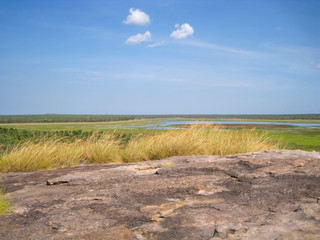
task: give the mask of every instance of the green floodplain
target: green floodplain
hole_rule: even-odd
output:
[[[320,126],[312,127],[301,127],[289,125],[288,123],[320,123],[320,114],[269,115],[129,115],[69,115],[47,114],[43,115],[4,115],[0,116],[0,152],[8,150],[22,142],[42,136],[54,136],[74,138],[76,139],[86,137],[94,132],[112,132],[118,135],[121,139],[125,141],[138,134],[156,134],[165,131],[169,129],[161,129],[161,122],[166,121],[175,121],[175,124],[166,127],[184,128],[190,126],[178,122],[189,121],[217,121],[221,120],[228,121],[228,124],[223,124],[224,128],[229,129],[230,131],[243,128],[248,129],[254,128],[260,130],[265,131],[272,137],[277,140],[281,141],[285,149],[298,149],[310,151],[320,151]],[[275,122],[282,123],[277,125],[267,124],[256,124],[253,122]],[[233,121],[246,121],[246,124],[233,124]],[[157,129],[149,129],[154,126]]]

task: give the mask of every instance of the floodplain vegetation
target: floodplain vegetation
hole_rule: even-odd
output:
[[[123,121],[137,119],[158,119],[156,118],[165,119],[172,118],[195,119],[214,119],[218,120],[225,119],[233,119],[252,120],[256,121],[260,120],[293,121],[303,121],[307,120],[308,122],[312,121],[319,122],[320,118],[320,114],[279,114],[275,115],[269,114],[261,114],[257,115],[253,114],[247,114],[243,115],[239,114],[187,114],[189,115],[181,114],[159,115],[87,115],[65,114],[40,114],[36,115],[0,115],[0,123],[42,123],[75,122],[102,122],[119,121]]]
[[[186,129],[173,129],[154,134],[149,134],[143,133],[134,135],[129,138],[119,138],[118,134],[107,132],[97,132],[85,137],[71,140],[67,137],[43,137],[36,140],[30,139],[14,146],[2,152],[0,156],[0,172],[15,172],[45,170],[85,164],[115,163],[123,163],[153,160],[174,156],[201,155],[223,155],[258,151],[262,150],[277,149],[281,148],[281,144],[269,136],[266,132],[253,129],[242,129],[230,131],[226,131],[222,126],[214,125],[195,124],[191,127]]]

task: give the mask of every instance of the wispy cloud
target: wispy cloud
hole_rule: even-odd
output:
[[[46,28],[57,29],[65,31],[69,33],[78,33],[82,35],[80,36],[84,36],[96,39],[108,39],[115,36],[116,32],[111,32],[106,30],[102,28],[87,26],[64,25],[59,24],[45,23],[39,23],[39,25]]]
[[[72,75],[74,80],[68,80],[68,82],[73,82],[86,81],[84,82],[101,81],[105,82],[112,81],[128,81],[126,80],[135,81],[155,81],[159,80],[155,74],[151,72],[135,71],[131,71],[117,72],[119,71],[111,72],[103,70],[88,68],[69,68],[67,67],[65,68],[54,69],[53,71],[60,73],[64,75],[68,75],[68,77],[70,73]]]
[[[178,29],[174,31],[173,31],[170,36],[171,37],[175,39],[182,39],[192,35],[194,32],[194,31],[193,27],[188,24],[189,23],[185,23],[180,26],[181,25],[177,24],[174,26]]]
[[[164,41],[159,41],[152,44],[150,44],[147,46],[151,48],[161,46],[165,45],[165,41],[163,40]]]
[[[235,87],[239,88],[237,87],[246,88],[253,87],[252,83],[246,82],[235,82],[227,83],[223,82],[225,83],[216,83],[210,84],[211,86],[216,87]]]
[[[149,24],[150,24],[150,18],[146,13],[139,9],[129,8],[130,15],[127,16],[127,19],[122,23],[129,24],[138,25],[143,26]]]
[[[83,75],[93,77],[109,77],[110,75],[102,71],[89,69],[75,68],[61,68],[53,70],[60,73],[82,74],[80,75]]]
[[[313,68],[320,69],[320,63],[316,63],[313,61],[311,62],[310,63],[310,64]]]
[[[126,44],[134,45],[138,44],[142,42],[151,41],[151,38],[152,34],[148,31],[147,31],[143,34],[139,33],[130,37],[126,40]]]
[[[220,45],[215,44],[213,43],[209,43],[201,41],[195,41],[191,40],[193,41],[185,41],[180,43],[187,46],[189,46],[203,48],[214,50],[221,51],[238,54],[247,55],[252,55],[257,54],[256,52],[252,51],[245,50],[233,48],[228,47]]]
[[[173,78],[167,78],[164,80],[171,82],[181,83],[185,83],[189,81],[185,79],[180,77],[175,77]]]

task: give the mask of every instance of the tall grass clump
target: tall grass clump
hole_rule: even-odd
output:
[[[88,163],[130,162],[160,159],[173,156],[202,155],[221,155],[251,152],[273,149],[277,149],[281,146],[266,135],[267,133],[255,130],[227,130],[219,126],[212,127],[212,125],[197,124],[192,126],[188,129],[175,129],[152,135],[145,135],[141,134],[131,138],[125,145],[113,134],[108,133],[98,134],[94,134],[88,138],[72,141],[63,138],[43,139],[37,142],[33,142],[29,141],[15,147],[10,151],[4,152],[0,158],[0,171],[5,172],[32,171],[58,168]]]
[[[81,159],[81,149],[74,146],[78,144],[76,143],[70,144],[58,139],[53,139],[49,140],[42,140],[37,143],[29,141],[17,146],[10,151],[4,153],[1,158],[0,164],[0,168],[3,172],[16,171],[25,171],[42,170],[63,167],[79,164]]]
[[[148,160],[153,160],[160,159],[172,156],[194,155],[202,153],[201,149],[204,147],[205,139],[201,135],[199,130],[194,128],[187,130],[171,130],[157,135],[132,138],[124,150],[123,155],[123,160],[126,162],[132,162]]]
[[[10,151],[6,151],[0,158],[0,172],[11,172],[44,170],[64,167],[78,165],[82,163],[98,163],[120,161],[119,144],[112,134],[103,134],[101,135],[94,135],[85,140],[78,140],[71,142],[63,138],[57,139],[43,139],[37,142],[28,141],[17,146]]]
[[[0,216],[3,215],[4,215],[10,212],[11,208],[11,203],[9,199],[6,195],[5,196],[0,188]]]
[[[104,134],[100,135],[94,134],[84,141],[81,141],[78,147],[82,149],[83,158],[85,162],[95,164],[110,162],[121,162],[121,155],[120,140],[116,140],[116,137],[112,134]]]
[[[262,150],[278,149],[279,145],[269,138],[265,132],[254,130],[245,130],[247,129],[229,131],[224,129],[219,125],[213,127],[210,125],[196,124],[185,130],[172,130],[159,134],[159,135],[134,138],[130,141],[124,151],[123,158],[124,162],[131,162],[138,161],[159,159],[173,156],[200,155],[208,155],[206,154],[221,155],[232,154],[250,152]]]
[[[280,145],[268,136],[266,132],[260,131],[253,129],[249,130],[247,129],[235,130],[231,131],[222,129],[218,127],[213,131],[209,131],[206,142],[205,147],[204,154],[223,155],[251,152],[254,152],[264,150],[279,149]]]

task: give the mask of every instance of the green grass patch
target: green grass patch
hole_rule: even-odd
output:
[[[276,131],[269,131],[270,136],[276,137],[277,139],[281,139],[281,141],[285,144],[285,148],[288,149],[299,149],[309,151],[315,150],[316,151],[320,151],[320,128],[311,128],[307,129],[303,128],[297,128],[295,129],[288,130],[286,131],[282,130]]]

